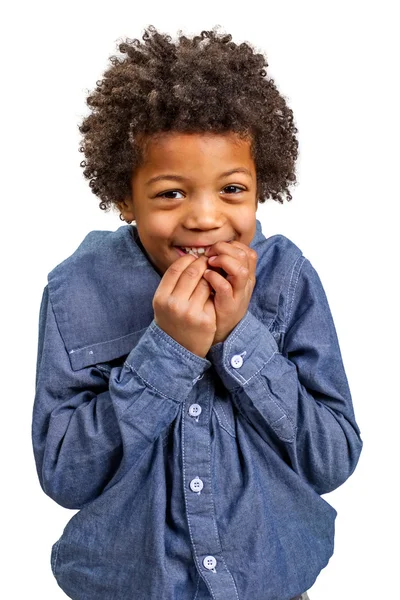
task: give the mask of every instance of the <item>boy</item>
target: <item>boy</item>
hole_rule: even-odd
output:
[[[256,217],[257,206],[267,195],[280,202],[293,176],[297,150],[292,115],[271,80],[263,80],[265,59],[245,44],[239,46],[208,31],[190,41],[182,36],[177,47],[150,26],[142,48],[136,39],[119,46],[128,59],[111,58],[113,64],[88,100],[93,112],[82,123],[85,174],[102,207],[117,206],[128,224],[113,232],[91,231],[74,254],[50,272],[41,305],[36,392],[32,435],[38,473],[43,490],[63,507],[79,509],[52,548],[51,564],[56,580],[69,597],[78,600],[166,599],[287,600],[304,595],[332,554],[336,511],[319,496],[340,486],[355,469],[362,445],[330,309],[319,276],[297,246],[282,235],[265,238]]]

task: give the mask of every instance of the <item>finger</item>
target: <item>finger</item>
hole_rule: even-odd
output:
[[[158,287],[158,293],[166,296],[171,295],[176,286],[179,279],[183,272],[189,265],[197,260],[193,255],[186,254],[186,255],[179,258],[170,265],[163,275],[163,276]]]
[[[203,277],[212,287],[215,293],[215,297],[219,296],[218,297],[218,301],[223,303],[224,301],[228,301],[230,304],[234,298],[232,285],[221,275],[215,271],[211,270],[206,270]]]
[[[234,290],[234,294],[243,290],[247,285],[249,280],[250,270],[247,265],[240,262],[235,258],[222,254],[208,259],[210,266],[222,268],[227,274],[226,280],[231,284]],[[248,263],[247,259],[245,263]]]
[[[175,287],[172,293],[176,297],[182,299],[189,300],[195,290],[198,283],[202,278],[204,272],[207,267],[207,259],[203,256],[196,258],[194,256],[194,261],[185,267],[176,283]]]
[[[248,247],[246,251],[247,251],[248,256],[250,273],[255,276],[258,257],[257,251],[253,249]]]
[[[223,242],[218,243],[208,249],[205,254],[210,256],[219,256],[223,254],[227,254],[231,256],[235,256],[242,263],[249,268],[249,280],[255,284],[256,278],[256,272],[258,256],[257,252],[254,249],[239,242],[234,241],[229,243]],[[217,265],[217,261],[213,262],[209,262],[209,267]],[[244,256],[246,252],[247,260],[243,260]],[[225,276],[225,272],[221,274]]]
[[[234,242],[218,242],[206,250],[205,256],[209,257],[218,255],[222,254],[226,254],[230,256],[235,257],[244,262],[248,259],[248,251],[252,250],[245,245],[239,242],[232,241]]]
[[[203,312],[204,307],[210,297],[212,297],[213,288],[206,280],[202,275],[195,289],[190,297],[189,301],[191,309],[195,313]]]

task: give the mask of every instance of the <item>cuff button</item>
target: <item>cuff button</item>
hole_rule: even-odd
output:
[[[236,369],[240,368],[243,364],[243,360],[242,356],[238,355],[234,355],[231,359],[231,361],[230,362],[232,367]]]

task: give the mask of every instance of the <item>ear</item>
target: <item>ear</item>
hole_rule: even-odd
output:
[[[125,221],[132,221],[135,219],[133,207],[133,203],[130,197],[128,197],[123,200],[119,202],[116,203],[118,208],[119,209],[121,214]]]

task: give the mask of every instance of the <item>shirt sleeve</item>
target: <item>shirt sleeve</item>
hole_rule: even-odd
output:
[[[362,447],[359,429],[355,420],[351,395],[342,359],[336,331],[327,298],[318,274],[308,259],[304,258],[293,297],[287,304],[281,353],[272,332],[249,311],[224,342],[213,346],[207,354],[226,388],[230,391],[239,411],[269,445],[310,485],[320,494],[327,493],[340,486],[354,472]]]
[[[112,368],[108,373],[99,365],[90,366],[76,371],[72,370],[67,352],[58,328],[47,286],[43,294],[40,311],[35,395],[32,419],[32,442],[38,476],[43,491],[59,504],[67,508],[79,509],[100,495],[113,478],[120,478],[125,469],[132,469],[146,450],[168,427],[176,417],[182,403],[200,377],[211,365],[210,361],[193,354],[160,329],[153,320],[122,366]]]

